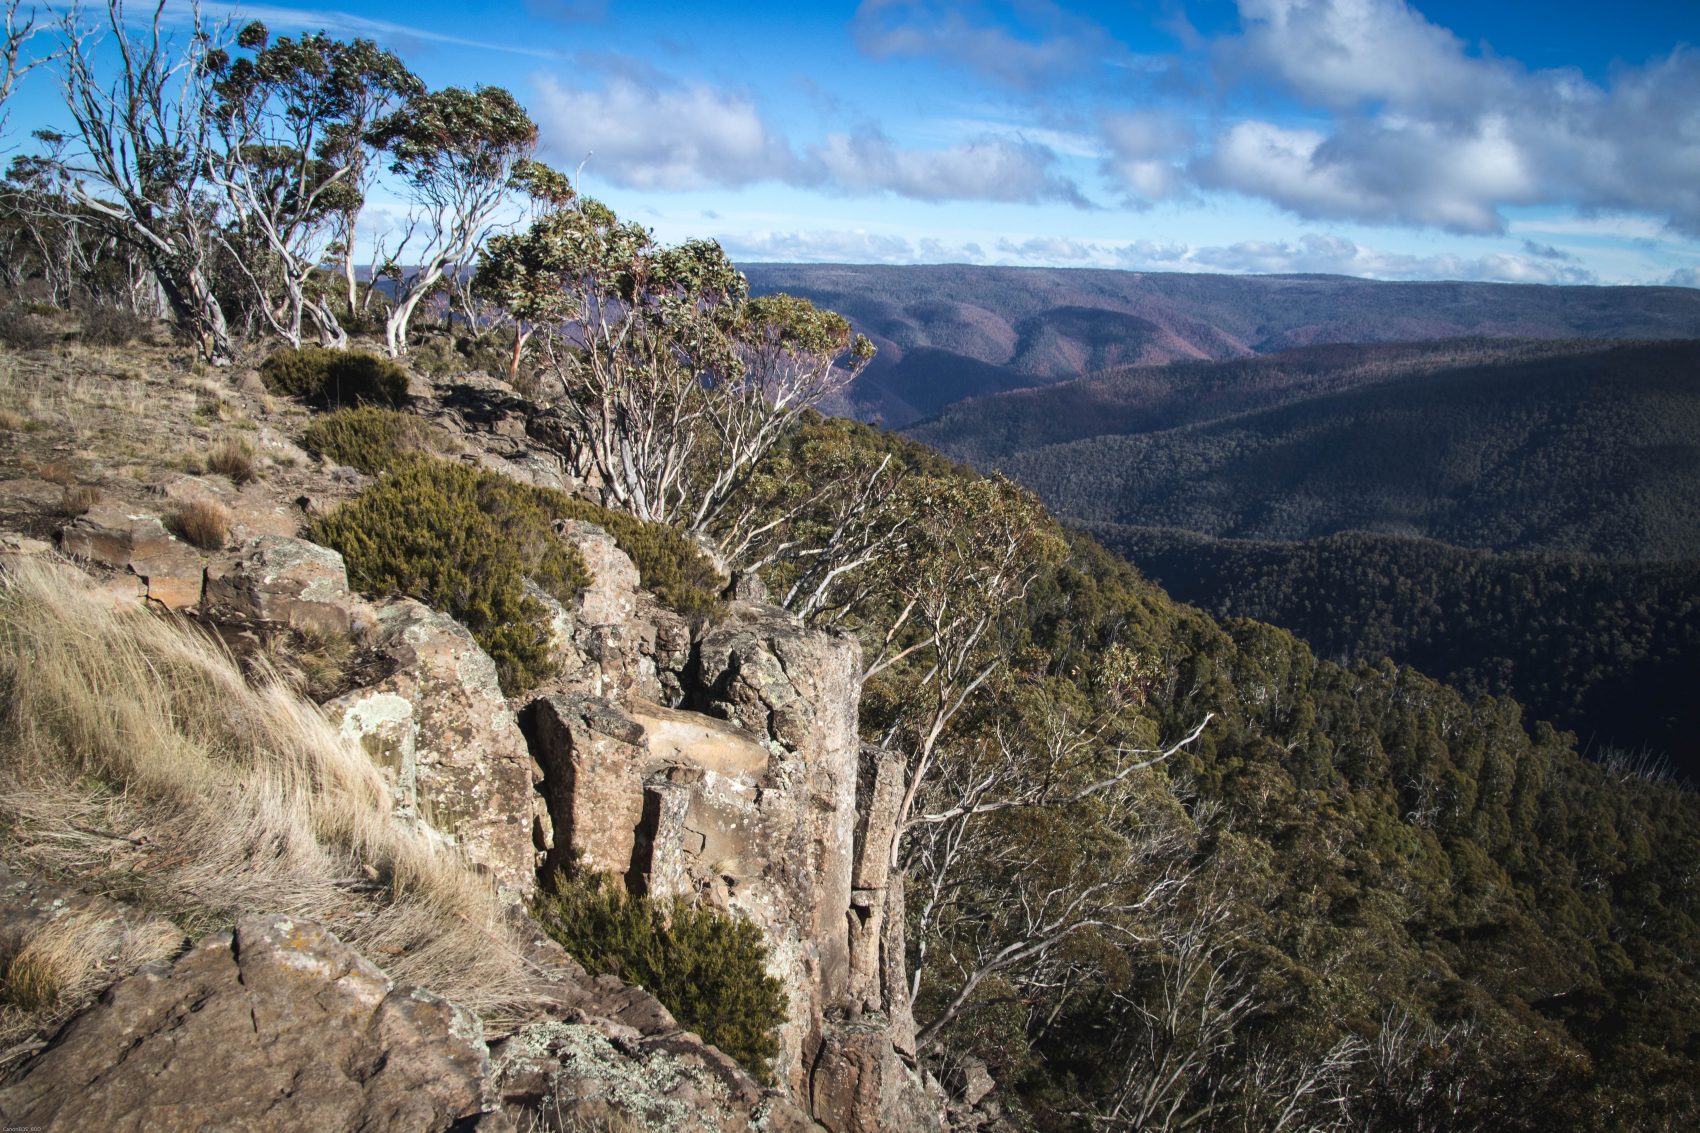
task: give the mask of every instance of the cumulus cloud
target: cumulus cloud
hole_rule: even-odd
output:
[[[716,237],[735,262],[800,262],[900,264],[922,262],[977,262],[984,257],[979,245],[949,246],[933,238],[914,242],[902,236],[862,231],[823,230],[795,230],[791,231],[764,231],[720,235]]]
[[[537,81],[539,96],[533,106],[546,152],[569,165],[589,157],[589,167],[599,177],[633,188],[677,190],[712,186],[737,186],[785,175],[795,162],[784,142],[769,130],[754,104],[745,96],[699,84],[660,88],[615,75],[599,88],[570,87],[547,75]]]
[[[1345,110],[1369,99],[1406,107],[1448,105],[1474,110],[1502,88],[1504,79],[1497,69],[1468,56],[1461,41],[1449,31],[1433,24],[1402,0],[1239,0],[1243,35],[1223,41],[1217,53],[1223,66],[1236,76],[1273,77],[1314,103]]]
[[[1102,258],[1103,250],[1099,246],[1062,237],[1033,237],[1020,242],[1000,238],[996,246],[998,251],[1019,261],[1052,264],[1088,263]]]
[[[766,180],[849,195],[892,194],[925,201],[972,200],[1032,203],[1055,200],[1087,208],[1088,203],[1074,182],[1054,172],[1056,153],[1041,143],[988,136],[938,148],[906,147],[871,127],[852,133],[831,133],[799,150],[768,122],[747,94],[699,83],[670,84],[647,75],[610,73],[599,86],[569,86],[548,75],[540,78],[533,109],[540,126],[544,152],[570,166],[588,157],[588,169],[597,177],[628,188],[671,190],[742,186]]]
[[[1240,0],[1242,34],[1217,44],[1219,79],[1226,84],[1276,84],[1331,116],[1322,126],[1249,119],[1226,123],[1188,169],[1201,184],[1269,200],[1301,216],[1438,227],[1465,233],[1505,232],[1506,207],[1547,204],[1654,214],[1675,230],[1700,235],[1700,55],[1684,48],[1639,67],[1620,68],[1605,87],[1568,70],[1530,72],[1511,61],[1471,54],[1460,40],[1400,0]]]
[[[1674,286],[1694,288],[1700,288],[1700,268],[1690,267],[1676,270],[1666,279],[1665,283],[1670,286]]]
[[[851,25],[857,47],[874,58],[904,57],[938,57],[953,61],[995,81],[1019,88],[1035,88],[1043,83],[1079,76],[1087,62],[1121,52],[1103,27],[1048,0],[1029,0],[1016,4],[950,3],[937,0],[862,0]]]
[[[1485,114],[1480,120],[1462,129],[1414,119],[1346,122],[1332,135],[1255,120],[1239,121],[1220,134],[1212,151],[1195,162],[1191,170],[1202,185],[1263,197],[1299,215],[1314,218],[1347,218],[1366,222],[1429,225],[1460,232],[1497,233],[1505,230],[1500,206],[1538,202],[1544,194],[1505,117]]]
[[[1122,191],[1128,204],[1133,207],[1146,207],[1152,202],[1168,199],[1186,193],[1185,171],[1175,159],[1189,149],[1193,141],[1192,131],[1176,117],[1161,111],[1139,111],[1130,113],[1105,113],[1100,120],[1101,134],[1108,153],[1099,166],[1105,177]]]
[[[1377,251],[1340,236],[1309,234],[1294,242],[1242,242],[1231,245],[1188,248],[1181,262],[1195,270],[1273,274],[1313,273],[1346,275],[1376,279],[1444,279],[1530,283],[1589,284],[1599,282],[1592,272],[1536,255],[1496,252],[1473,258],[1448,254],[1425,256]],[[1151,266],[1177,266],[1172,252]]]

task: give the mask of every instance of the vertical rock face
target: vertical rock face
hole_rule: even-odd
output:
[[[861,653],[854,638],[811,630],[746,587],[725,618],[690,637],[635,594],[636,573],[596,529],[568,531],[602,580],[556,619],[555,634],[566,674],[561,693],[538,698],[520,716],[543,777],[542,791],[555,841],[545,860],[623,876],[631,891],[703,902],[748,919],[761,929],[770,947],[769,971],[782,981],[789,1005],[774,1071],[787,1092],[833,1131],[938,1128],[941,1108],[913,1067],[914,1029],[904,1006],[902,893],[890,870],[890,846],[904,770],[899,757],[861,745],[857,729]]]
[[[16,1082],[0,1091],[0,1116],[8,1127],[118,1133],[171,1129],[357,1129],[397,1133],[463,1128],[491,1106],[488,1055],[477,1016],[419,988],[394,987],[382,972],[316,924],[277,916],[243,918],[233,932],[207,937],[171,966],[153,965],[112,987],[97,1005],[76,1018]]]
[[[515,895],[528,896],[535,888],[538,839],[549,842],[545,812],[534,790],[541,777],[498,684],[494,664],[459,623],[415,601],[402,598],[378,609],[375,647],[394,665],[394,672],[380,684],[345,695],[324,706],[347,738],[362,745],[390,778],[397,812],[458,846],[467,857]]]
[[[792,1019],[782,1034],[781,1072],[799,1097],[808,1091],[807,1068],[819,1050],[826,1011],[847,1004],[851,982],[849,926],[859,738],[855,729],[862,655],[855,639],[811,630],[777,609],[739,602],[727,622],[708,631],[699,642],[690,705],[733,722],[765,742],[774,756],[764,774],[753,779],[708,772],[695,787],[693,812],[703,824],[742,833],[751,850],[731,872],[726,904],[750,917],[770,936],[792,1001]],[[685,872],[714,892],[713,862],[688,862]],[[669,847],[657,843],[658,858]]]
[[[644,818],[643,778],[649,759],[643,727],[610,702],[586,696],[547,696],[531,703],[520,715],[520,725],[544,777],[540,789],[552,833],[551,844],[544,848],[543,875],[569,866],[626,877],[634,868],[634,850]]]

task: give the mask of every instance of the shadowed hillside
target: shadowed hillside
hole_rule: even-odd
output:
[[[1304,540],[1351,529],[1417,535],[1471,547],[1580,553],[1611,559],[1662,559],[1700,556],[1700,343],[1616,345],[1549,357],[1462,366],[1159,431],[1100,436],[1016,452],[991,463],[1033,488],[1062,514],[1079,519],[1182,528],[1221,537]]]
[[[911,266],[750,264],[743,267],[755,292],[789,291],[844,313],[880,346],[880,354],[837,409],[901,428],[963,397],[1051,383],[1110,367],[1186,359],[1221,360],[1315,344],[1405,342],[1465,336],[1545,338],[1662,338],[1700,335],[1700,291],[1679,288],[1561,287],[1442,282],[1381,282],[1329,276],[1233,276],[1078,269],[995,268],[958,265]]]

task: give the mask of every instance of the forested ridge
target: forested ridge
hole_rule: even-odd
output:
[[[1221,540],[1177,530],[1098,524],[1092,534],[1126,557],[1176,598],[1221,617],[1249,617],[1288,628],[1325,658],[1373,660],[1393,656],[1469,694],[1515,695],[1530,716],[1575,732],[1585,750],[1597,758],[1630,759],[1667,755],[1677,778],[1700,773],[1700,753],[1693,731],[1692,694],[1700,684],[1700,561],[1614,562],[1551,554],[1510,554],[1459,548],[1430,540],[1355,532],[1298,542]]]
[[[1240,276],[1089,269],[1008,268],[961,265],[745,264],[754,292],[791,292],[843,313],[881,349],[876,361],[834,404],[834,408],[903,428],[964,398],[1061,382],[1114,367],[1198,360],[1226,360],[1325,344],[1408,343],[1463,337],[1624,339],[1690,337],[1700,334],[1700,299],[1684,288],[1529,286],[1459,282],[1390,282],[1321,275]]]
[[[1694,380],[1695,342],[1611,346],[1534,360],[1466,366],[1159,431],[1101,436],[1011,453],[995,465],[1032,488],[1068,518],[1174,527],[1235,538],[1304,539],[1355,529],[1426,536],[1460,545],[1505,550],[1552,550],[1619,559],[1686,558],[1700,553],[1700,385]]]

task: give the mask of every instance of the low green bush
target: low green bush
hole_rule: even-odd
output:
[[[272,393],[296,397],[322,407],[361,404],[396,406],[406,401],[408,383],[406,372],[393,361],[370,353],[309,346],[296,349],[287,347],[272,354],[260,367],[261,379]]]
[[[618,881],[595,875],[573,877],[557,874],[552,891],[541,896],[532,911],[547,932],[591,971],[610,972],[650,992],[686,1027],[740,1062],[763,1084],[772,1084],[771,1060],[778,1054],[777,1030],[786,1018],[786,1000],[781,983],[766,972],[767,948],[759,929],[752,922],[678,900],[662,903],[628,894]]]
[[[725,604],[722,594],[727,583],[701,549],[677,530],[556,491],[547,491],[550,509],[560,516],[594,523],[608,531],[638,569],[643,586],[668,607],[688,617],[705,617],[720,613]]]
[[[593,523],[607,530],[639,570],[641,584],[665,605],[688,617],[708,617],[723,609],[725,580],[698,546],[677,530],[588,502],[558,490],[523,485],[493,472],[472,473],[487,485],[479,490],[484,497],[500,497],[529,513],[541,513],[545,526],[555,520],[572,519]],[[438,462],[431,454],[442,451],[449,443],[440,431],[413,414],[371,406],[343,408],[316,418],[302,433],[301,442],[309,451],[376,476],[419,461]]]
[[[447,447],[447,437],[417,415],[376,406],[357,406],[337,410],[314,419],[302,433],[301,442],[310,452],[374,476],[392,468],[400,462],[441,451]]]
[[[567,602],[591,580],[578,550],[555,535],[551,517],[536,497],[536,491],[509,479],[445,460],[419,459],[398,464],[355,500],[313,523],[310,536],[344,555],[351,582],[366,592],[408,595],[450,614],[468,629],[495,662],[503,689],[511,696],[532,687],[554,672],[548,650],[545,607],[523,587],[527,577],[556,599]]]

